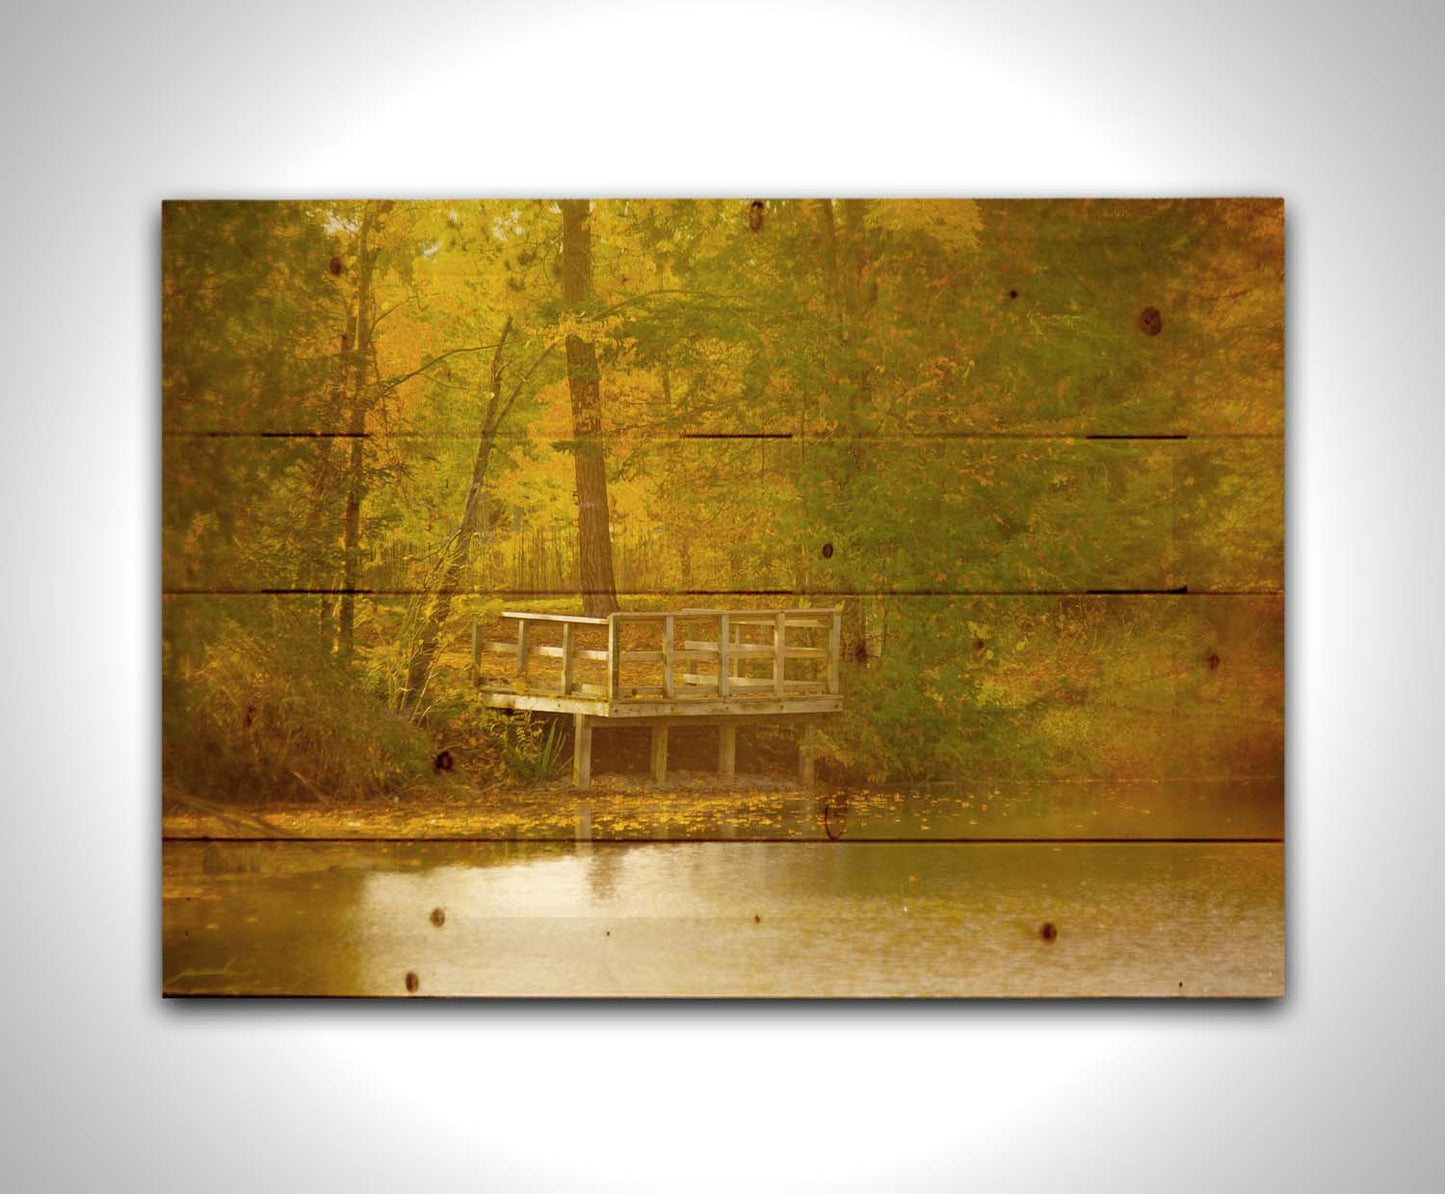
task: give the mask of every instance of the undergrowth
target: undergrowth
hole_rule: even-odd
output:
[[[358,684],[354,673],[318,642],[314,627],[282,619],[248,622],[220,617],[202,642],[189,641],[184,652],[168,641],[165,665],[164,764],[166,785],[194,795],[237,802],[260,802],[278,799],[326,800],[398,795],[425,782],[433,771],[435,751],[426,730],[393,712]]]

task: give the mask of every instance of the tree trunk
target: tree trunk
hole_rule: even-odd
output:
[[[470,553],[469,545],[477,529],[483,483],[495,439],[495,432],[484,432],[479,443],[461,526],[448,549],[440,582],[432,599],[417,642],[408,662],[405,691],[401,696],[401,707],[408,710],[414,709],[426,688],[442,633],[450,616],[454,598],[461,585]]]
[[[337,577],[332,551],[334,536],[328,511],[340,474],[333,440],[328,437],[316,441],[302,539],[304,554],[296,576],[297,588],[321,590],[318,605],[318,633],[322,642],[334,643],[337,595],[328,589]],[[334,430],[337,421],[347,409],[352,387],[352,364],[351,347],[354,336],[353,315],[348,313],[347,322],[341,333],[334,380],[324,422],[327,430]]]
[[[846,509],[854,481],[868,466],[861,437],[868,413],[866,400],[870,391],[869,370],[864,350],[865,317],[876,299],[876,290],[864,283],[868,265],[863,200],[843,200],[843,231],[839,237],[832,201],[820,200],[817,211],[821,258],[825,287],[839,319],[839,366],[834,373],[847,378],[844,409],[839,413],[848,442],[848,467],[838,480],[840,504]],[[842,625],[844,659],[858,666],[866,665],[869,656],[864,598],[860,595],[844,596]],[[850,669],[844,668],[845,688]]]
[[[439,585],[431,601],[416,644],[409,658],[404,691],[400,698],[401,708],[413,710],[426,688],[442,633],[450,616],[454,597],[462,583],[472,540],[480,528],[484,482],[495,440],[497,428],[506,412],[502,405],[502,377],[505,346],[511,326],[510,317],[504,327],[493,357],[490,375],[490,394],[482,424],[462,516],[457,530],[448,547]]]
[[[462,586],[473,540],[482,527],[484,504],[484,483],[498,432],[517,398],[552,349],[544,350],[520,376],[508,394],[503,394],[505,352],[512,326],[510,316],[504,326],[492,358],[488,399],[480,427],[479,440],[461,519],[457,531],[446,549],[440,580],[430,602],[414,648],[409,656],[404,688],[398,702],[402,709],[414,710],[426,688],[442,635],[451,614],[454,599]]]
[[[567,369],[573,416],[573,445],[578,511],[578,545],[581,595],[586,616],[604,617],[618,608],[612,558],[609,511],[601,416],[600,381],[594,343],[574,333],[566,338]],[[592,284],[589,220],[590,205],[588,200],[566,200],[561,203],[563,222],[562,281],[564,301],[577,312],[591,300]]]
[[[351,407],[348,431],[350,446],[344,525],[343,565],[338,634],[338,655],[349,660],[354,650],[355,596],[360,560],[360,511],[364,497],[365,435],[367,404],[366,370],[371,357],[372,268],[374,259],[370,244],[375,218],[373,206],[369,203],[364,206],[358,237],[358,273],[354,331],[349,348],[351,356]]]

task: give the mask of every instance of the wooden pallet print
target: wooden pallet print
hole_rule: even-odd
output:
[[[163,211],[163,991],[168,995],[647,997],[1274,997],[1284,993],[1284,214],[1278,199],[1194,200],[581,200],[168,202]]]

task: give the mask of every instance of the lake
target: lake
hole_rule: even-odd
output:
[[[171,840],[163,845],[164,990],[169,994],[501,996],[1274,996],[1284,991],[1284,847],[1278,842],[1011,842],[685,841],[663,842],[228,842]]]

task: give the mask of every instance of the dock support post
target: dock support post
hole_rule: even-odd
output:
[[[736,727],[725,725],[719,727],[719,739],[718,772],[722,778],[732,780],[735,774],[736,732]]]
[[[664,725],[652,726],[651,735],[651,766],[653,779],[661,784],[665,779],[667,766],[668,744],[668,727]]]
[[[579,713],[574,715],[574,738],[573,783],[575,787],[586,788],[590,783],[592,736],[593,730],[588,715]]]
[[[815,777],[815,728],[810,724],[805,723],[800,727],[799,736],[798,774],[800,786],[807,787],[813,786]]]

